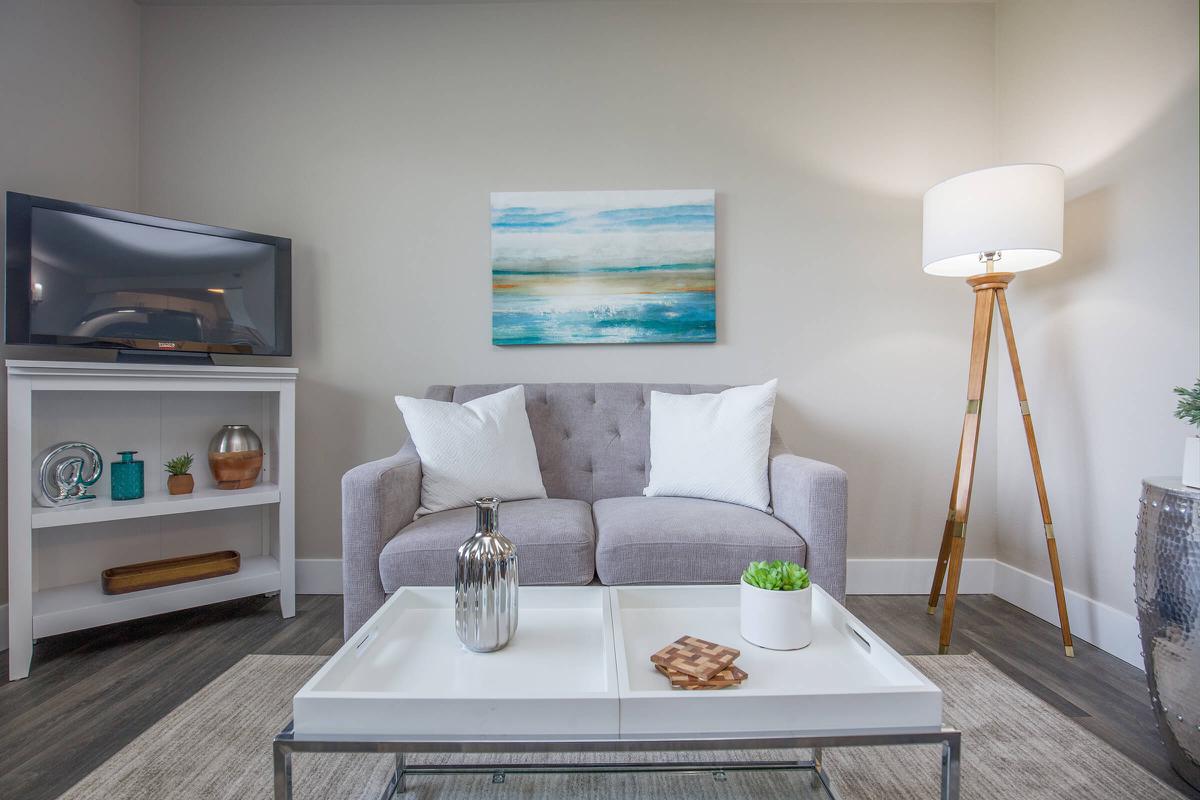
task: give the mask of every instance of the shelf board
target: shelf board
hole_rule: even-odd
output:
[[[99,577],[92,581],[37,591],[33,595],[33,635],[38,637],[51,635],[209,604],[271,591],[279,591],[281,582],[279,563],[272,556],[251,556],[242,558],[241,567],[238,573],[163,587],[115,595],[103,594]]]
[[[118,501],[103,498],[63,507],[49,508],[37,506],[33,509],[32,524],[33,529],[195,512],[229,508],[274,504],[281,500],[278,484],[264,483],[247,489],[223,490],[212,488],[197,488],[192,494],[171,496],[163,493],[148,494],[139,500]]]

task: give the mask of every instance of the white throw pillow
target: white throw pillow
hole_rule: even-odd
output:
[[[477,498],[494,495],[504,501],[547,497],[541,475],[533,438],[525,406],[524,387],[520,385],[461,404],[402,396],[395,398],[422,464],[421,503],[415,517],[444,510],[472,505]]]
[[[650,407],[650,482],[643,492],[645,496],[686,496],[734,503],[770,512],[770,492],[768,478],[768,462],[777,379],[762,385],[732,388],[718,394],[679,395],[652,391]]]

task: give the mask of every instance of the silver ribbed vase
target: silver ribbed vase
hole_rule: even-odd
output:
[[[1200,491],[1185,487],[1176,479],[1145,479],[1143,484],[1135,553],[1135,579],[1137,611],[1148,687],[1160,734],[1173,768],[1190,784],[1200,789]]]
[[[464,542],[458,550],[455,583],[455,618],[457,635],[466,648],[475,652],[492,652],[505,648],[515,633],[518,621],[518,563],[515,545],[498,531],[499,498],[487,497],[476,500],[477,521],[475,534]]]

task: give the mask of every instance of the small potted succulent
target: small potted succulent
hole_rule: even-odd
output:
[[[185,454],[171,459],[165,463],[164,468],[168,474],[167,485],[169,495],[179,495],[192,493],[194,489],[194,477],[189,473],[195,459],[189,452]]]
[[[1176,417],[1200,429],[1200,380],[1198,380],[1192,390],[1185,387],[1176,387],[1173,392],[1180,397],[1175,413]],[[1186,486],[1200,489],[1200,436],[1193,435],[1186,438],[1182,476],[1182,483]]]
[[[794,650],[808,646],[812,640],[811,625],[812,591],[809,576],[806,569],[795,563],[776,560],[771,562],[751,562],[742,575],[740,585],[740,621],[741,635],[746,641],[761,647],[777,650]]]

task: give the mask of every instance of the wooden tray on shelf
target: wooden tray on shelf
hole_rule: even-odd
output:
[[[240,568],[240,555],[236,550],[221,551],[139,563],[110,568],[102,571],[102,589],[105,594],[120,594],[237,573]]]

